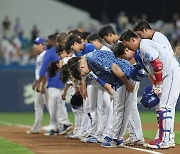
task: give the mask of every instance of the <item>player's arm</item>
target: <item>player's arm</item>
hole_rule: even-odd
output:
[[[110,84],[109,84],[104,81],[91,71],[89,74],[91,77],[95,78],[98,83],[107,90],[110,95],[113,95],[113,90]]]
[[[79,81],[79,90],[84,99],[86,99],[87,96],[88,98],[87,91],[87,84],[85,80],[83,79]]]
[[[40,70],[39,77],[40,75],[39,79],[37,83],[37,87],[36,88],[39,93],[41,90],[41,83],[46,80],[46,74],[48,66],[50,62],[50,56],[46,53],[44,56],[44,58],[41,69]]]
[[[155,80],[155,86],[154,91],[159,97],[161,95],[162,91],[162,74],[163,64],[158,57],[157,59],[156,59],[152,61],[151,62],[152,67],[153,65]]]
[[[37,86],[38,82],[38,80],[34,80],[34,81],[32,85],[32,89],[35,90]]]
[[[66,100],[67,90],[68,90],[70,86],[71,85],[67,83],[66,82],[65,87],[62,94],[62,100]]]
[[[151,62],[152,67],[153,65],[155,80],[156,80],[156,84],[161,85],[162,85],[162,75],[163,63],[161,62],[159,58],[156,59],[152,61]]]
[[[47,77],[44,77],[42,81],[42,84],[40,84],[41,86],[40,92],[43,94],[45,93],[46,89],[46,87]]]
[[[128,91],[129,92],[133,92],[134,88],[134,87],[129,81],[123,72],[117,64],[113,63],[112,67],[111,68],[112,72],[125,84],[127,92]]]

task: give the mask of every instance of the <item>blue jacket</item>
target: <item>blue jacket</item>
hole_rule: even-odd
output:
[[[44,57],[43,63],[39,74],[41,78],[42,77],[45,77],[47,72],[47,69],[50,63],[56,61],[60,59],[58,55],[56,53],[56,47],[55,46],[51,47],[49,50],[48,48]],[[48,77],[48,83],[47,87],[50,88],[50,87],[57,88],[64,88],[64,85],[59,78],[60,77],[60,73],[55,73],[57,74],[53,77],[52,78]]]

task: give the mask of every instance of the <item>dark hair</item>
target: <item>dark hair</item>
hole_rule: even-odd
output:
[[[101,40],[100,36],[96,33],[94,33],[92,34],[87,37],[88,42],[93,42],[91,41],[97,40],[101,41]]]
[[[52,41],[56,42],[56,37],[58,34],[59,33],[54,33],[50,35],[47,37],[47,38]]]
[[[48,67],[47,72],[48,72],[48,76],[51,78],[55,76],[56,74],[57,69],[58,71],[58,66],[56,65],[60,62],[58,61],[53,61],[55,62],[51,62]]]
[[[116,44],[115,45],[113,49],[113,52],[115,56],[115,57],[119,57],[123,55],[125,52],[125,50],[126,46],[121,42],[120,42]]]
[[[68,68],[70,73],[75,79],[80,80],[81,80],[81,75],[80,64],[79,60],[80,62],[81,57],[75,57],[71,58],[68,62]]]
[[[69,36],[66,42],[66,50],[70,50],[72,45],[76,42],[79,43],[81,43],[81,39],[77,36],[79,35],[73,34]]]
[[[121,41],[125,40],[123,41],[128,41],[132,38],[138,38],[138,35],[133,31],[129,29],[128,29],[122,33],[120,39]]]
[[[105,38],[104,37],[109,35],[110,33],[115,34],[113,27],[109,25],[107,25],[105,26],[100,28],[98,32],[98,33],[101,38]]]
[[[142,31],[146,28],[147,29],[152,29],[149,24],[146,20],[138,20],[135,24],[133,28],[134,31]]]
[[[69,35],[67,33],[63,32],[61,33],[56,36],[56,41],[58,45],[63,45],[64,46]]]
[[[61,69],[61,73],[60,78],[63,83],[67,82],[68,80],[71,76],[78,80],[81,80],[81,72],[80,68],[79,61],[81,58],[82,57],[72,57],[68,62],[68,63],[64,65]]]
[[[69,69],[68,68],[68,64],[67,64],[63,65],[63,67],[61,69],[60,80],[64,83],[65,83],[69,80],[70,76]]]
[[[65,47],[61,45],[57,45],[56,48],[56,52],[59,56],[65,49]]]
[[[69,31],[68,34],[71,35],[75,34],[81,37],[82,33],[82,32],[76,29]]]
[[[51,42],[47,43],[46,44],[47,49],[49,49],[53,46],[56,45],[56,37],[58,33],[53,33],[55,34],[52,34],[48,36],[47,35],[47,39]]]
[[[66,50],[66,47],[65,46],[57,45],[56,48],[56,52],[59,56],[63,51],[66,51],[67,54],[73,53],[72,52],[71,50]]]
[[[81,35],[81,39],[82,39],[86,40],[87,38],[91,33],[89,32],[82,32]]]

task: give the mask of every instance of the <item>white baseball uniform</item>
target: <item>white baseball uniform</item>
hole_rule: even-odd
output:
[[[143,134],[141,121],[138,109],[137,102],[138,104],[137,97],[137,93],[139,88],[139,84],[140,83],[136,82],[135,87],[136,90],[134,90],[134,96],[133,101],[132,108],[129,119],[129,122],[127,126],[129,141],[133,142],[134,141],[140,141],[142,144],[144,141],[144,139]],[[118,40],[118,43],[123,41]]]
[[[48,95],[47,90],[45,90],[45,94],[42,94],[36,91],[35,92],[35,99],[34,103],[35,115],[35,121],[31,131],[34,132],[38,132],[40,131],[41,123],[43,115],[43,111],[44,105],[45,104],[48,110]],[[38,80],[39,78],[39,73],[41,68],[45,53],[46,53],[45,49],[43,52],[38,55],[37,54],[35,69],[35,79]]]
[[[153,36],[152,39],[154,41],[160,44],[165,48],[166,48],[168,52],[170,52],[173,56],[174,54],[174,52],[171,45],[169,41],[165,35],[161,33],[156,31]],[[170,136],[172,142],[174,142],[174,136],[175,136],[173,131],[171,131]],[[171,111],[174,112],[174,114],[171,116],[173,116],[172,120],[173,120],[175,115],[175,108]],[[158,138],[159,134],[159,130],[156,135],[156,138]],[[157,113],[157,118],[159,116]],[[172,130],[174,129],[173,127]],[[173,125],[174,127],[174,124]]]
[[[169,41],[165,35],[161,33],[156,31],[153,35],[152,40],[152,41],[156,42],[160,44],[164,47],[173,55],[174,55],[174,52],[171,45]]]
[[[159,60],[163,63],[162,76],[163,74],[162,93],[160,98],[160,102],[156,108],[159,114],[159,122],[162,130],[159,130],[162,140],[165,144],[170,144],[168,143],[173,142],[171,137],[170,139],[170,137],[171,131],[173,134],[174,122],[174,112],[177,101],[179,96],[180,90],[180,69],[179,64],[172,54],[172,53],[167,50],[170,50],[166,48],[158,43],[155,42],[147,39],[142,39],[140,43],[140,55],[142,59],[145,66],[151,75],[154,76],[154,71],[152,66],[150,62],[158,58],[161,59]]]

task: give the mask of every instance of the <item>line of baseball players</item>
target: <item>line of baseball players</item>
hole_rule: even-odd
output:
[[[153,30],[145,20],[140,20],[134,25],[133,30],[126,30],[120,37],[115,33],[112,27],[108,25],[100,28],[97,34],[82,33],[76,30],[69,32],[69,34],[64,33],[49,35],[46,44],[47,49],[43,53],[45,41],[41,38],[37,38],[34,42],[35,51],[42,46],[41,53],[37,56],[36,69],[36,79],[33,85],[33,89],[36,89],[35,112],[35,122],[32,130],[28,133],[39,133],[40,129],[40,124],[43,112],[43,103],[47,104],[50,117],[50,129],[45,135],[65,134],[72,129],[72,125],[69,121],[66,108],[64,102],[68,88],[72,94],[80,92],[84,99],[83,105],[78,107],[71,107],[75,117],[75,127],[73,132],[68,134],[67,137],[74,138],[79,138],[83,142],[100,143],[104,147],[122,147],[125,145],[143,145],[148,148],[161,149],[175,147],[174,136],[174,124],[175,108],[180,91],[180,71],[179,64],[175,58],[172,48],[167,38],[161,33]],[[146,68],[146,72],[152,82],[154,94],[155,92],[161,100],[156,107],[156,111],[158,123],[158,131],[155,139],[149,143],[145,145],[139,113],[137,106],[137,92],[139,87],[139,83],[130,79],[130,72],[136,63],[134,56],[137,50],[142,61],[142,68]],[[128,131],[128,139],[124,141],[124,136],[127,129]],[[61,81],[66,83],[65,88]],[[48,102],[46,96],[48,92]],[[50,66],[47,72],[49,63]]]

